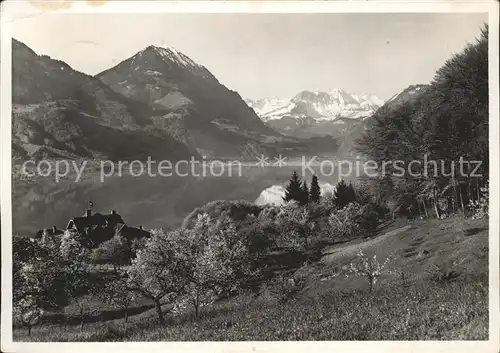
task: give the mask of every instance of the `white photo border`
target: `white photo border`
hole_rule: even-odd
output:
[[[2,282],[1,301],[1,350],[5,352],[106,352],[111,348],[162,352],[166,350],[184,352],[281,352],[291,353],[307,351],[344,352],[418,352],[496,352],[500,351],[499,298],[499,199],[500,195],[499,182],[499,53],[499,1],[480,1],[476,0],[462,1],[255,1],[106,1],[96,1],[93,7],[86,1],[47,1],[43,0],[19,1],[2,1],[1,8],[1,44],[0,77],[1,82],[0,157],[1,233]],[[36,16],[51,10],[33,6],[49,3],[68,5],[56,11],[61,14],[89,13],[93,14],[106,13],[488,13],[489,35],[489,52],[490,174],[489,267],[489,299],[490,313],[488,341],[323,341],[273,342],[186,342],[74,343],[34,343],[12,342],[12,259],[11,148],[11,23],[28,16]]]

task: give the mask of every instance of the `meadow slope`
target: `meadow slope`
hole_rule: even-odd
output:
[[[266,288],[258,294],[243,294],[237,297],[220,301],[210,308],[202,310],[200,318],[195,319],[191,312],[179,315],[168,314],[167,324],[159,327],[154,309],[148,302],[139,301],[131,311],[127,335],[123,333],[123,319],[118,311],[101,311],[96,300],[94,316],[87,318],[85,328],[81,331],[75,319],[73,324],[51,320],[33,329],[30,338],[22,328],[14,329],[14,339],[21,341],[103,341],[268,340],[394,340],[403,339],[418,340],[433,339],[484,340],[488,338],[488,219],[471,220],[454,217],[444,220],[420,220],[410,224],[400,220],[388,226],[371,239],[359,239],[325,248],[320,261],[303,265],[295,272],[307,280],[305,288],[288,301],[279,304]],[[360,247],[368,257],[375,255],[381,261],[390,256],[388,271],[376,284],[373,293],[369,292],[368,283],[364,277],[344,277],[342,267],[353,261]],[[70,305],[65,312],[73,310]],[[163,311],[168,312],[167,304]]]

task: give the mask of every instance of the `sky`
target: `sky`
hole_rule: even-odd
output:
[[[128,14],[67,14],[47,13],[15,21],[12,26],[12,35],[40,54],[45,54],[64,61],[76,70],[94,75],[121,62],[149,45],[170,45],[187,55],[196,62],[206,67],[225,85],[245,98],[291,97],[304,90],[323,91],[339,88],[355,93],[373,94],[385,100],[412,84],[429,83],[436,71],[445,61],[479,36],[481,25],[487,21],[487,14],[384,14],[334,14]]]

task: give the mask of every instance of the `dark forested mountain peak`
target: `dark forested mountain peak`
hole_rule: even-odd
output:
[[[63,61],[53,59],[45,55],[39,55],[18,40],[12,40],[13,67],[12,74],[13,146],[14,156],[43,158],[52,157],[74,158],[83,157],[93,158],[100,157],[113,159],[144,158],[149,155],[168,157],[175,159],[189,154],[187,148],[174,140],[166,133],[153,133],[152,110],[148,105],[132,101],[115,92],[98,79],[75,70]]]
[[[154,109],[156,126],[166,130],[175,129],[175,133],[181,139],[200,151],[209,155],[218,155],[227,153],[238,156],[248,143],[255,144],[259,142],[260,136],[278,136],[276,132],[265,126],[252,109],[248,107],[239,94],[222,85],[209,70],[173,47],[150,45],[124,61],[96,76],[116,92],[135,101],[142,102]]]

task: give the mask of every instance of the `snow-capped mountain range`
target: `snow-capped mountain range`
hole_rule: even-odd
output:
[[[384,104],[383,100],[374,95],[368,94],[354,94],[341,89],[332,89],[327,92],[315,91],[303,91],[291,98],[279,98],[252,100],[247,98],[246,102],[268,126],[284,135],[302,138],[308,138],[326,136],[331,136],[337,138],[344,136],[356,126],[362,123],[371,116]]]
[[[285,117],[308,118],[312,118],[319,121],[324,120],[332,121],[340,118],[361,119],[372,115],[378,108],[384,104],[383,100],[374,95],[364,94],[353,94],[341,89],[334,89],[327,92],[323,92],[303,91],[291,98],[267,98],[255,100],[247,99],[246,102],[259,116],[264,121],[276,120]]]

